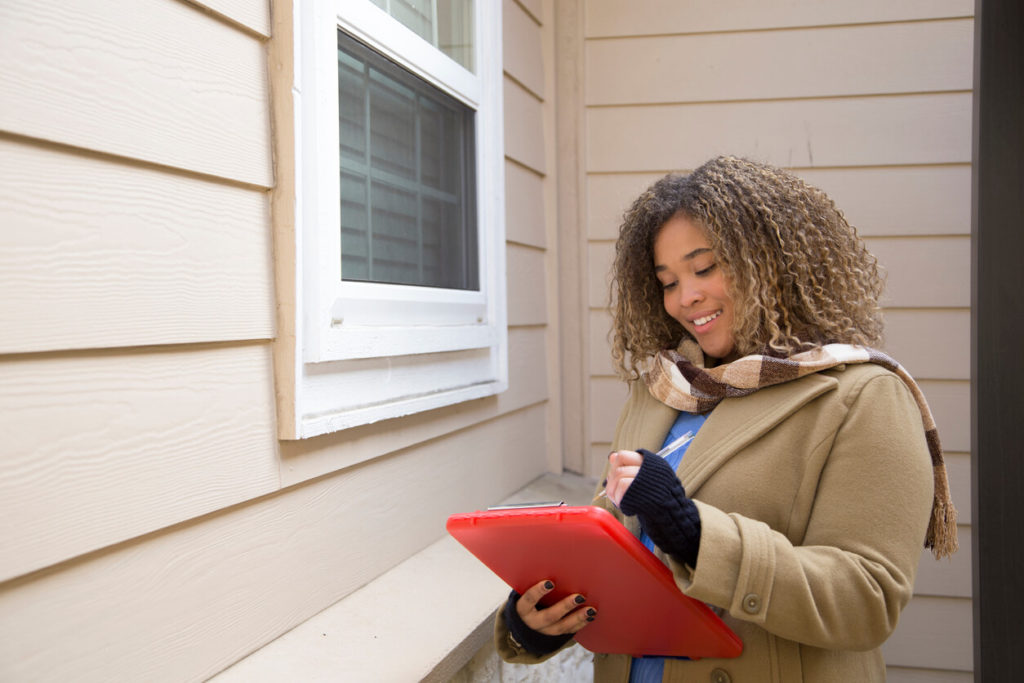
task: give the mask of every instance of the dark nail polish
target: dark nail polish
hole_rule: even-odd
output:
[[[591,622],[594,621],[595,617],[591,616],[588,616],[586,619],[587,622]]]
[[[577,595],[574,599],[577,604],[581,604],[581,603],[585,602],[586,598],[585,597],[581,595]]]
[[[593,618],[596,614],[596,610],[593,608],[588,608],[587,613],[586,611],[587,616]]]
[[[545,581],[544,586],[545,590],[549,590],[553,589],[554,585],[551,581]]]

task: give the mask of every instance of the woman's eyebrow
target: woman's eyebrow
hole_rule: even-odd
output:
[[[707,247],[701,247],[703,248],[698,248],[684,255],[681,260],[686,261],[690,260],[704,253],[712,251]],[[655,264],[655,269],[656,272],[667,270],[667,266]]]

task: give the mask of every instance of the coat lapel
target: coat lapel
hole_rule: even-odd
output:
[[[729,459],[816,397],[838,386],[838,380],[824,373],[818,373],[801,379],[762,389],[746,397],[723,400],[712,412],[697,434],[681,463],[677,473],[688,495],[694,496],[705,481]]]
[[[653,398],[641,382],[634,382],[631,386],[629,397],[616,430],[616,434],[612,444],[612,450],[638,450],[642,448],[655,452],[659,451],[664,439],[680,412]]]

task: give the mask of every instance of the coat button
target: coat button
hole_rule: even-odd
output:
[[[756,614],[760,611],[761,605],[761,599],[756,593],[750,593],[743,598],[743,610],[750,614]]]
[[[730,675],[724,669],[716,668],[711,673],[711,683],[731,683],[732,680]]]

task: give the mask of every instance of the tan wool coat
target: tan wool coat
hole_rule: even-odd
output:
[[[715,607],[744,644],[743,654],[736,659],[666,660],[664,681],[781,682],[839,683],[885,681],[885,668],[879,648],[892,632],[911,594],[932,505],[933,483],[931,463],[916,403],[902,380],[884,368],[870,363],[840,367],[722,402],[712,411],[684,456],[676,474],[698,507],[703,528],[696,568],[687,567],[658,552],[672,570],[681,592]],[[618,423],[613,449],[659,449],[678,412],[653,398],[642,383],[635,383]],[[594,681],[628,681],[629,656],[597,654]],[[494,635],[499,654],[508,661],[535,662],[543,660],[512,646],[499,609]],[[623,521],[635,533],[639,532],[635,517]],[[622,520],[619,510],[605,503]]]

